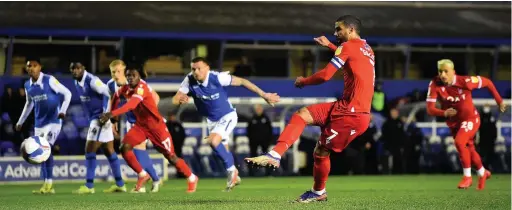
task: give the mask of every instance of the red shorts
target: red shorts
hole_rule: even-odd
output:
[[[149,129],[136,124],[131,128],[125,136],[122,142],[125,144],[129,144],[133,146],[140,144],[147,139],[149,139],[158,151],[165,155],[165,154],[174,155],[175,153],[171,137],[169,132],[165,124],[162,123],[156,126]]]
[[[456,144],[463,144],[469,147],[474,146],[474,139],[479,129],[480,125],[480,118],[479,116],[472,119],[468,119],[468,120],[456,123],[451,123],[448,125],[451,131],[451,133],[454,139]]]
[[[336,102],[331,102],[329,103],[325,103],[317,104],[306,107],[313,118],[314,124],[321,127],[321,135],[318,144],[319,144],[335,152],[341,152],[348,144],[367,130],[370,122],[370,114],[366,113],[341,113],[336,110]]]

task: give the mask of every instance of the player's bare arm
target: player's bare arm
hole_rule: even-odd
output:
[[[179,91],[173,96],[172,101],[173,105],[179,105],[188,103],[189,99],[189,97],[184,93],[180,91]]]
[[[159,104],[160,98],[159,94],[153,89],[151,93],[153,98],[155,102],[155,104]]]
[[[314,38],[314,39],[318,44],[328,48],[332,51],[336,51],[338,47],[332,43],[324,36],[322,36],[318,37]]]
[[[257,86],[248,80],[240,77],[232,76],[232,80],[231,85],[234,86],[243,86],[248,89],[257,94],[265,100],[268,104],[273,106],[275,103],[279,102],[280,98],[278,94],[276,93],[267,93],[262,90]]]

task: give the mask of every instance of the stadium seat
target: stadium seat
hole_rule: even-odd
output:
[[[441,137],[439,136],[431,136],[429,139],[429,144],[431,149],[430,150],[431,153],[439,153],[441,150],[442,146],[441,141]]]
[[[194,148],[194,146],[188,145],[184,145],[182,148],[182,154],[183,158],[192,169],[193,172],[195,173],[199,173],[201,170],[201,166],[198,160],[195,155]]]
[[[224,173],[224,167],[221,165],[219,165],[219,162],[210,145],[206,144],[202,144],[199,148],[198,150],[198,154],[200,162],[202,166],[201,176],[207,176],[205,177],[212,176],[219,176]]]
[[[4,141],[0,142],[0,155],[2,156],[17,156],[17,155],[14,143],[10,141]],[[14,155],[13,154],[14,152]]]
[[[189,146],[193,148],[197,147],[198,143],[198,139],[196,137],[190,136],[188,137],[186,137],[184,141],[184,146]]]
[[[237,146],[240,145],[244,144],[248,145],[249,143],[249,138],[246,136],[239,136],[235,139],[235,143]]]
[[[451,145],[455,144],[454,143],[454,138],[451,136],[447,136],[449,137],[446,137],[444,142],[446,146]]]
[[[439,127],[441,128],[437,128],[437,135],[442,137],[447,136],[449,136],[451,133],[450,129],[446,127]]]

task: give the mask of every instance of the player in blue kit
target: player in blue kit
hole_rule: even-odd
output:
[[[223,160],[227,173],[227,184],[226,191],[230,191],[241,181],[234,163],[233,155],[227,150],[229,137],[236,125],[238,121],[236,110],[228,100],[228,96],[224,86],[243,86],[257,94],[271,105],[279,101],[279,96],[275,93],[267,93],[263,91],[251,82],[242,78],[230,75],[229,72],[222,72],[210,71],[210,67],[205,58],[197,57],[191,61],[191,72],[185,78],[181,84],[181,86],[176,94],[173,98],[173,104],[177,105],[187,103],[189,99],[187,95],[191,95],[194,99],[194,103],[198,111],[202,116],[207,118],[207,123],[209,135],[206,139],[215,151],[218,156]]]
[[[41,72],[41,65],[38,60],[32,59],[26,63],[26,70],[31,78],[24,85],[26,93],[26,102],[22,113],[16,125],[16,131],[20,131],[24,122],[35,107],[35,127],[34,132],[36,136],[45,137],[53,147],[60,132],[62,125],[62,119],[64,118],[72,96],[70,91],[56,79],[52,75],[47,75]],[[52,153],[46,162],[41,163],[41,170],[44,181],[43,186],[38,190],[34,190],[33,193],[38,194],[51,194],[55,193],[52,183],[54,160]],[[62,102],[60,95],[64,96]]]
[[[151,192],[158,192],[160,187],[162,183],[160,179],[146,150],[147,141],[135,146],[133,151],[138,160],[141,164],[145,171],[147,171],[153,181]],[[125,78],[126,64],[121,60],[114,60],[109,64],[112,79],[107,82],[108,89],[111,96],[116,93],[121,86],[128,83],[126,77]],[[125,124],[125,131],[128,132],[135,123],[136,119],[134,114],[130,110],[125,116],[125,122],[121,122]],[[156,104],[158,105],[159,97],[157,93],[153,90],[151,90],[154,99]],[[121,98],[119,105],[119,108],[127,102],[127,98]],[[117,125],[114,128],[114,133],[118,134],[117,129]],[[142,74],[141,77],[145,77]]]
[[[80,97],[81,102],[90,124],[87,136],[86,151],[86,165],[87,169],[86,176],[86,183],[73,193],[80,194],[91,194],[95,193],[94,187],[94,183],[96,164],[96,152],[103,145],[103,151],[108,160],[112,170],[116,183],[109,188],[103,191],[108,193],[117,192],[126,192],[126,188],[122,179],[119,159],[114,149],[114,138],[112,128],[112,124],[110,121],[101,126],[98,120],[99,115],[110,110],[110,94],[107,86],[97,77],[86,71],[84,66],[79,62],[70,63],[70,71],[75,81],[76,90]]]

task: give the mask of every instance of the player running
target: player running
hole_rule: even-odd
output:
[[[163,119],[158,110],[154,99],[148,86],[144,81],[140,79],[140,70],[128,69],[126,75],[128,84],[121,87],[116,93],[113,98],[112,106],[116,108],[121,96],[129,99],[127,103],[111,112],[105,113],[100,116],[100,123],[106,123],[110,118],[117,117],[130,111],[132,111],[136,118],[135,124],[128,132],[122,141],[121,151],[124,159],[127,163],[139,176],[134,192],[144,192],[144,184],[148,181],[150,177],[146,171],[141,166],[133,152],[133,147],[142,143],[147,139],[151,141],[158,151],[162,153],[172,164],[176,166],[177,170],[187,178],[188,182],[188,188],[187,192],[191,193],[196,191],[198,181],[198,177],[193,174],[184,160],[175,155],[171,137],[167,129]]]
[[[336,71],[343,67],[344,85],[342,98],[334,102],[317,104],[301,108],[294,114],[280,136],[276,145],[273,150],[264,155],[245,159],[250,165],[279,168],[281,157],[285,152],[300,136],[306,125],[315,125],[321,127],[321,135],[314,151],[314,187],[303,194],[295,201],[305,203],[328,200],[325,187],[331,165],[329,156],[331,152],[340,152],[359,135],[363,134],[368,127],[370,120],[370,107],[374,90],[375,73],[374,69],[375,59],[373,51],[366,41],[360,38],[361,21],[356,17],[348,15],[338,18],[335,24],[335,35],[339,42],[343,42],[338,48],[323,36],[314,39],[320,44],[327,47],[336,53],[325,68],[306,78],[298,77],[295,82],[295,86],[301,88],[308,85],[317,85],[326,82],[334,75]]]
[[[476,134],[480,126],[480,116],[473,104],[471,90],[485,87],[491,92],[497,103],[501,112],[506,112],[506,106],[494,85],[489,79],[479,76],[461,76],[455,74],[454,64],[451,60],[443,59],[438,62],[438,75],[430,82],[427,97],[427,111],[429,115],[447,117],[446,125],[450,128],[451,133],[455,140],[455,143],[463,169],[463,177],[458,186],[459,189],[467,189],[472,185],[471,168],[471,163],[476,167],[478,176],[479,176],[477,190],[483,190],[487,179],[491,178],[491,173],[483,167],[480,156],[475,149],[474,140]],[[435,107],[438,98],[441,104],[441,110]]]
[[[51,75],[47,75],[41,72],[41,66],[39,60],[31,59],[26,63],[26,70],[30,78],[24,85],[26,93],[26,102],[22,113],[16,125],[16,131],[20,131],[24,122],[35,106],[35,127],[34,132],[36,136],[45,137],[53,147],[60,132],[62,125],[62,119],[64,118],[72,96],[71,92],[63,85]],[[38,194],[51,194],[55,193],[52,182],[54,161],[53,151],[47,160],[41,164],[41,169],[44,180],[43,186],[38,190],[34,190],[33,193]],[[64,95],[64,99],[61,104],[60,95]]]
[[[152,187],[151,192],[158,192],[162,183],[155,169],[147,151],[146,150],[146,145],[148,141],[147,140],[138,145],[134,146],[133,151],[137,159],[150,176],[152,180]],[[110,63],[111,76],[112,78],[107,83],[108,88],[111,96],[112,96],[118,91],[119,87],[123,85],[128,84],[127,80],[125,76],[126,64],[121,60],[115,60]],[[136,121],[135,115],[130,111],[125,114],[125,118],[126,122],[120,122],[124,123],[126,132],[130,130],[134,125]],[[156,104],[158,105],[160,99],[158,94],[152,88],[148,86],[154,99]],[[123,105],[128,101],[124,96],[120,96],[120,101],[118,107]],[[116,136],[119,135],[117,124],[114,124],[114,132]],[[146,77],[145,72],[141,77],[143,79]],[[112,108],[118,108],[117,106]]]
[[[96,161],[96,151],[103,145],[103,151],[108,160],[112,170],[116,183],[109,188],[104,190],[104,192],[126,192],[126,188],[123,180],[121,174],[120,162],[114,148],[114,138],[112,128],[112,124],[110,121],[101,126],[98,119],[99,115],[110,110],[110,95],[107,86],[97,77],[86,71],[84,66],[79,62],[70,63],[70,70],[75,81],[76,90],[79,95],[84,110],[88,117],[90,124],[87,136],[86,149],[86,183],[73,193],[80,194],[91,194],[95,193],[94,184],[95,172],[97,164]]]
[[[189,99],[187,95],[191,95],[194,99],[194,103],[199,113],[203,116],[207,118],[207,123],[209,135],[206,139],[219,157],[223,160],[227,173],[227,184],[226,191],[230,191],[241,181],[234,163],[233,155],[228,151],[228,143],[229,137],[238,122],[238,117],[236,112],[232,105],[228,100],[228,95],[224,88],[226,86],[243,86],[259,95],[268,103],[272,105],[279,101],[279,96],[275,93],[267,93],[263,91],[251,82],[245,79],[230,75],[229,72],[222,72],[210,71],[210,67],[206,59],[199,57],[192,59],[191,66],[192,72],[185,77],[177,93],[173,98],[173,104],[177,105],[187,103]]]

